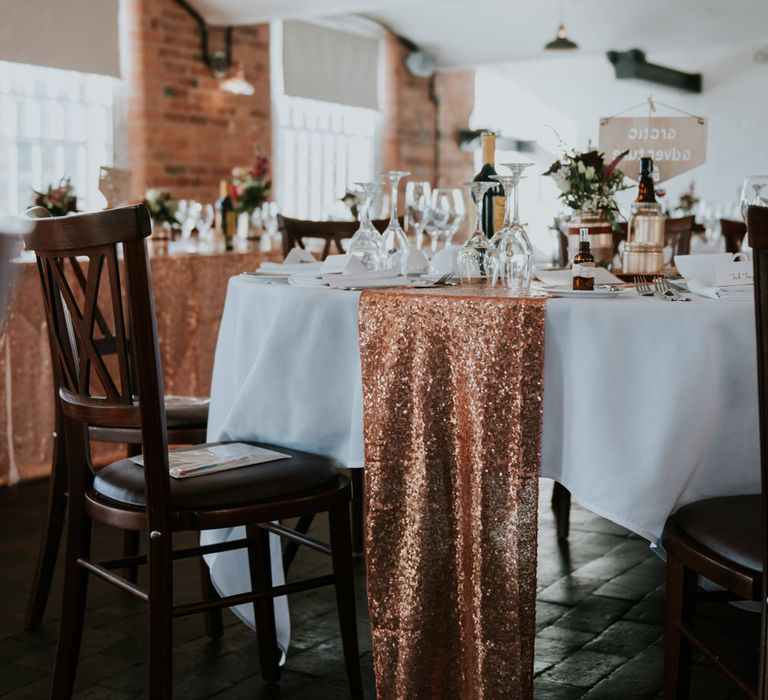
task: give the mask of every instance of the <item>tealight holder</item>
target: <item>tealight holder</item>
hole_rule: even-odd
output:
[[[664,228],[665,220],[660,204],[651,202],[636,202],[632,205],[628,228],[627,240],[622,256],[622,274],[654,274],[662,272],[664,264],[664,255],[663,251],[665,238]]]

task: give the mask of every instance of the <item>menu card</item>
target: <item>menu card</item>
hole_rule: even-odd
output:
[[[196,447],[169,451],[169,473],[171,477],[178,479],[200,476],[281,459],[290,459],[289,455],[243,443],[230,443],[230,444]],[[144,459],[142,454],[131,458],[137,465],[144,466]]]

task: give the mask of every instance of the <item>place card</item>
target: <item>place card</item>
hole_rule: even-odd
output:
[[[358,258],[349,254],[337,254],[335,255],[329,255],[323,263],[320,272],[321,275],[334,274],[358,274],[366,272],[366,268]]]
[[[717,261],[714,266],[714,271],[716,286],[721,287],[750,285],[754,283],[752,262],[747,260],[736,260],[741,254],[734,256],[734,260],[730,262],[724,261]]]
[[[319,261],[308,251],[298,247],[294,247],[285,258],[283,263],[286,264],[315,263]]]

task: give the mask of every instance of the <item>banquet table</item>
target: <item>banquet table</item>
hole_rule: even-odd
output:
[[[50,352],[38,272],[34,258],[25,256],[14,261],[14,287],[0,352],[0,487],[50,474],[54,410]],[[256,269],[263,258],[274,259],[279,253],[264,253],[258,250],[202,253],[178,252],[166,245],[151,250],[151,269],[166,393],[205,396],[209,391],[215,345],[229,277],[240,272]],[[111,445],[97,445],[94,450],[94,458],[103,461],[124,456]]]
[[[547,299],[545,309],[540,475],[562,482],[581,505],[657,543],[667,516],[685,503],[708,496],[760,492],[753,306],[751,301],[694,298],[690,303],[670,303],[626,292],[614,299]],[[255,440],[325,454],[352,468],[364,466],[364,401],[360,347],[360,292],[264,284],[245,276],[230,280],[214,365],[208,440]],[[236,553],[229,553],[229,560],[211,568],[214,581],[226,594],[240,592],[249,579],[237,571]],[[484,321],[490,329],[500,322],[493,312]],[[535,362],[535,358],[517,357],[509,362]],[[521,334],[521,328],[508,327],[508,335]],[[249,610],[239,612],[247,620]]]

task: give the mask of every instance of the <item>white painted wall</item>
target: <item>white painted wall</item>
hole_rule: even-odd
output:
[[[476,103],[471,126],[498,129],[506,135],[538,141],[538,149],[533,176],[521,187],[521,215],[529,224],[538,249],[549,249],[547,227],[558,210],[557,191],[547,178],[537,177],[555,158],[560,150],[553,128],[568,145],[584,150],[590,139],[596,146],[600,116],[610,116],[644,100],[650,93],[657,100],[709,119],[707,164],[666,182],[669,202],[674,205],[693,180],[701,200],[726,206],[737,202],[742,178],[748,174],[768,173],[768,63],[754,62],[755,52],[768,46],[768,40],[760,43],[748,43],[646,54],[649,62],[703,74],[703,93],[696,95],[637,80],[616,80],[612,66],[604,55],[585,55],[578,52],[545,56],[539,59],[478,68],[476,76]],[[620,197],[625,209],[631,199],[631,192]],[[659,106],[657,115],[676,115],[671,111]]]

